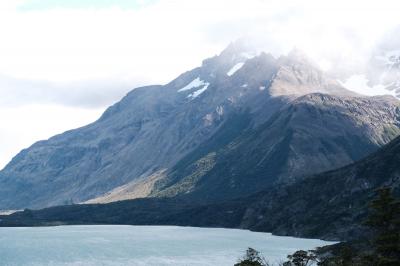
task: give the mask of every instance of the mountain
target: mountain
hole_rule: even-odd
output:
[[[73,224],[91,224],[95,223],[110,224],[137,224],[203,226],[243,228],[259,231],[272,232],[279,235],[287,235],[320,238],[331,240],[351,240],[368,234],[367,229],[361,224],[368,212],[368,202],[374,197],[376,189],[385,186],[391,186],[396,195],[400,197],[400,137],[398,137],[376,152],[357,162],[335,170],[322,173],[302,179],[288,185],[281,185],[244,198],[240,198],[215,204],[195,204],[191,202],[174,198],[152,198],[129,200],[104,204],[73,205],[56,207],[35,211],[27,210],[7,216],[0,216],[0,226],[19,226]]]
[[[97,121],[84,127],[66,132],[35,144],[19,153],[0,173],[0,209],[38,208],[57,205],[87,202],[105,202],[142,197],[185,197],[197,201],[213,202],[248,195],[278,183],[292,182],[303,176],[335,168],[352,162],[376,150],[399,134],[399,101],[389,97],[362,97],[347,90],[319,69],[299,51],[295,50],[287,55],[277,58],[265,53],[254,54],[240,41],[229,45],[220,55],[204,60],[201,66],[184,73],[166,85],[151,86],[134,89],[119,102],[107,109]]]

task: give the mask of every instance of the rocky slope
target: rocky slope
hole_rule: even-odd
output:
[[[285,106],[266,122],[255,129],[247,131],[224,146],[215,148],[201,147],[182,160],[163,180],[166,184],[159,185],[151,195],[158,196],[173,196],[184,195],[195,200],[202,199],[219,200],[246,195],[277,183],[292,182],[297,178],[342,166],[357,160],[374,151],[399,133],[399,110],[397,101],[393,100],[391,106],[391,98],[382,97],[366,98],[348,98],[322,94],[308,94],[297,99]],[[218,139],[215,143],[222,143]]]
[[[345,89],[318,69],[301,53],[294,51],[287,56],[276,58],[264,53],[250,57],[245,47],[239,43],[233,43],[219,55],[203,61],[202,66],[185,73],[166,85],[138,88],[132,91],[118,103],[108,108],[99,120],[85,127],[63,133],[45,141],[41,141],[22,151],[0,172],[0,209],[34,208],[82,202],[102,202],[141,197],[157,197],[186,195],[195,200],[218,200],[247,195],[278,182],[287,182],[304,175],[331,169],[351,162],[377,149],[399,133],[399,102],[389,97],[361,98]]]

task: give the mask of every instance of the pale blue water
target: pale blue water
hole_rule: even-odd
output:
[[[298,249],[306,250],[331,243],[319,240],[272,236],[271,234],[232,229],[181,227],[169,226],[137,226],[101,225],[99,226],[68,226],[50,227],[0,228],[0,265],[91,265],[95,266],[108,265],[138,265],[161,266],[165,265],[184,266],[201,266],[205,265],[232,266],[249,246],[261,251],[272,262],[281,260]]]

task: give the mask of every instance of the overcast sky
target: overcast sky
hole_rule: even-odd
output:
[[[400,5],[393,1],[347,1],[233,0],[224,1],[212,0],[191,1],[187,0],[16,0],[0,2],[0,168],[6,164],[17,152],[37,141],[72,128],[78,127],[95,120],[106,107],[119,99],[130,90],[141,85],[166,83],[182,72],[200,65],[202,60],[218,53],[230,42],[242,36],[256,36],[266,44],[265,49],[277,55],[286,52],[295,46],[303,50],[316,60],[324,68],[329,69],[334,61],[345,60],[349,63],[362,61],[380,36],[400,23],[398,12]]]

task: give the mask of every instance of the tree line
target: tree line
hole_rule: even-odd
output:
[[[278,264],[278,266],[309,266],[313,265],[324,266],[400,266],[400,200],[394,196],[390,187],[384,187],[377,190],[375,198],[369,203],[370,212],[364,224],[371,229],[371,237],[363,240],[337,244],[339,245],[326,254],[321,255],[319,250],[311,250],[307,251],[301,250],[297,251],[293,254],[287,256],[287,260]],[[233,266],[274,266],[256,250],[252,248],[248,248],[244,256]]]

